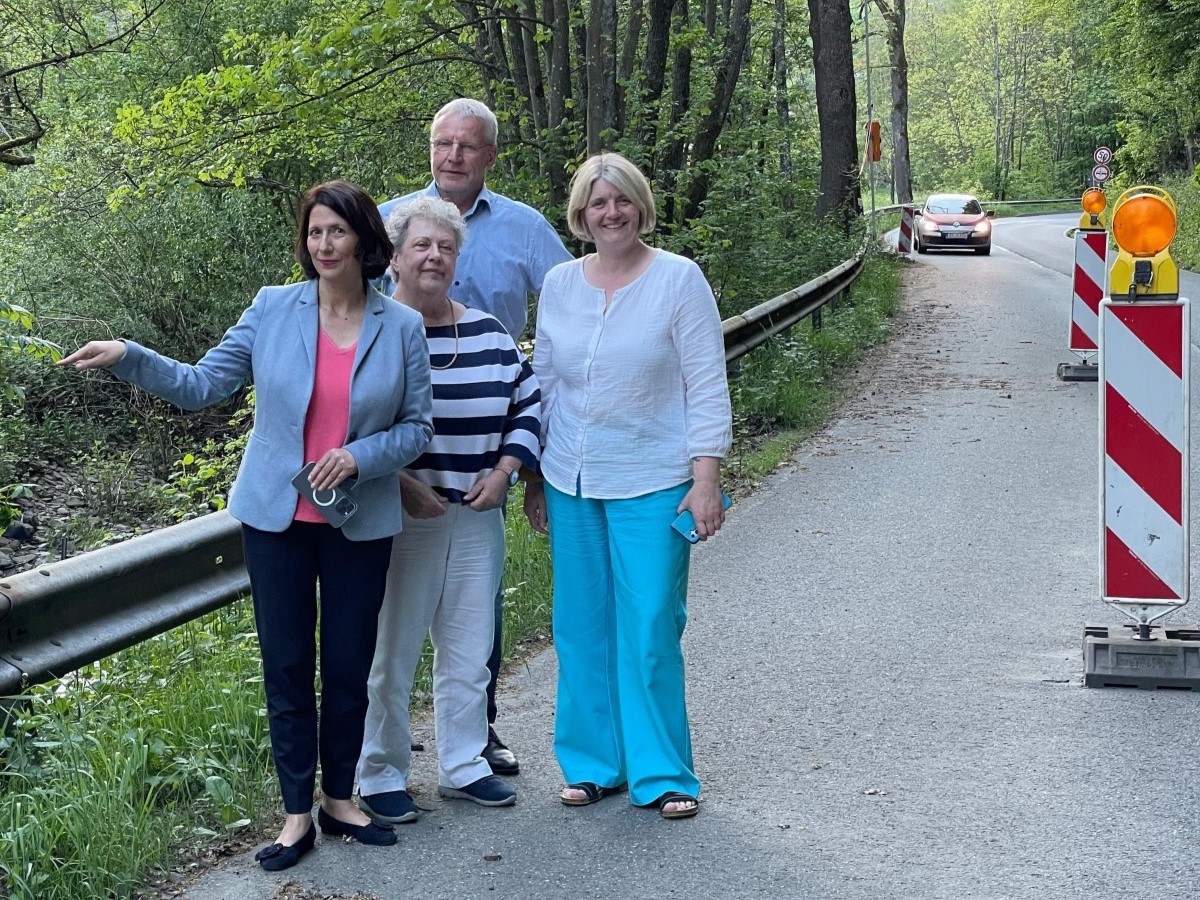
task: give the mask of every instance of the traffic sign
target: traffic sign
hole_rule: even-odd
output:
[[[1092,179],[1096,182],[1101,184],[1109,178],[1111,173],[1108,165],[1102,164],[1096,164],[1091,171]]]
[[[1106,165],[1112,161],[1113,155],[1111,149],[1105,146],[1100,146],[1095,149],[1094,154],[1094,159],[1097,164]]]

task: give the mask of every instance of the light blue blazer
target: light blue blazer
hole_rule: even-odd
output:
[[[128,340],[126,355],[109,371],[185,409],[196,410],[224,399],[252,375],[256,391],[255,423],[230,496],[229,511],[234,518],[261,531],[282,532],[292,523],[298,497],[290,480],[304,463],[304,428],[314,380],[318,331],[317,280],[297,284],[263,287],[239,320],[197,364],[188,366]],[[418,313],[370,288],[351,376],[349,420],[344,447],[353,455],[358,467],[358,481],[352,490],[359,509],[341,528],[351,540],[371,540],[401,532],[402,520],[398,471],[420,455],[433,436],[429,358],[422,317]]]

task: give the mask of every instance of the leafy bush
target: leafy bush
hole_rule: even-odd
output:
[[[0,877],[8,896],[25,900],[76,900],[83,897],[128,897],[149,868],[163,866],[172,848],[207,839],[219,832],[244,829],[274,790],[255,636],[249,604],[239,603],[146,642],[57,683],[34,688],[11,709],[8,729],[0,744],[7,761],[0,773]]]

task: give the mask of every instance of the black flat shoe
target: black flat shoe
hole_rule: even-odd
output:
[[[327,813],[323,807],[319,807],[317,820],[323,834],[350,837],[363,844],[377,846],[389,846],[395,844],[397,840],[394,828],[389,825],[382,825],[373,821],[365,825],[353,825],[340,820]]]
[[[310,821],[310,826],[306,833],[294,845],[286,846],[276,842],[262,849],[256,854],[255,858],[263,869],[269,871],[281,871],[295,866],[303,856],[313,849],[316,836],[316,827]]]

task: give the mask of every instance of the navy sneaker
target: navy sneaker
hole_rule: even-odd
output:
[[[411,823],[418,819],[418,809],[406,790],[398,790],[369,795],[360,795],[358,805],[368,816],[379,822],[391,824]]]
[[[513,805],[516,801],[516,793],[512,787],[496,775],[489,775],[463,787],[457,788],[439,785],[438,794],[444,798],[469,800],[479,805],[496,807]]]

